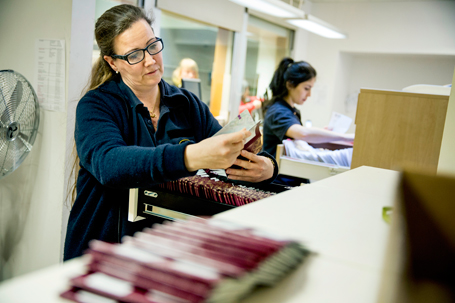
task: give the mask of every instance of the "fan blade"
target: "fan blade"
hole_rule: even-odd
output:
[[[31,132],[32,132],[36,129],[34,127],[28,128],[23,127],[22,123],[21,126],[20,130],[23,134]],[[25,139],[28,140],[28,137]]]
[[[24,118],[23,115],[24,113],[27,117],[28,114],[29,116],[31,115],[35,116],[36,115],[33,110],[32,112],[30,107],[35,108],[35,103],[33,98],[25,98],[23,104],[21,104],[22,111],[20,113],[16,113],[15,117],[15,121],[22,121],[20,122],[27,120],[27,118]]]
[[[13,172],[21,163],[19,162],[23,155],[24,153],[28,153],[30,151],[26,145],[20,140],[16,140],[12,141],[8,141],[7,144],[7,148],[5,153],[6,155],[2,164],[0,167],[6,168],[10,168],[13,167]]]
[[[23,86],[22,82],[18,82],[13,93],[10,101],[11,107],[11,111],[13,115],[13,122],[15,117],[14,116],[18,107],[20,102],[21,102],[23,94]]]
[[[2,98],[4,102],[5,106],[4,112],[3,113],[0,117],[0,124],[1,126],[6,128],[11,122],[11,119],[7,104],[4,98]],[[1,89],[0,91],[1,93]]]
[[[5,110],[3,114],[0,119],[3,123],[1,124],[5,124],[7,125],[13,122],[14,122],[14,117],[18,106],[23,94],[23,89],[22,82],[18,81],[16,85],[8,102],[7,102],[2,93],[3,100],[5,104]]]
[[[1,88],[0,91],[0,97],[1,99],[0,102],[1,100],[4,104],[6,110],[7,106],[7,105],[3,90]],[[4,115],[0,116],[0,122],[3,127],[6,127],[6,125],[3,121],[3,116]],[[0,80],[3,80],[4,79],[0,79]],[[3,85],[3,81],[2,82]]]
[[[27,141],[29,141],[29,136],[27,135],[23,132],[24,130],[23,131],[21,127],[21,130],[19,134],[17,135],[19,136],[23,137],[21,138]]]
[[[3,161],[0,166],[0,169],[1,167],[3,172],[3,169],[10,169],[8,168],[10,167],[6,168],[5,165],[5,164],[8,158],[8,153],[10,149],[10,145],[11,141],[7,141],[6,144],[6,151],[4,153],[5,156],[3,157]]]
[[[6,135],[1,134],[1,130],[2,131],[0,128],[0,153],[8,141],[4,140],[3,141],[3,137],[6,137]],[[0,154],[1,156],[1,152]]]
[[[35,105],[33,103],[28,100],[26,100],[21,113],[16,113],[16,117],[15,121],[17,121],[22,124],[21,125],[21,129],[23,127],[31,128],[29,127],[34,127],[37,116],[37,113],[31,110],[31,107]]]
[[[28,149],[28,152],[30,152],[32,148],[32,146],[27,140],[28,138],[29,137],[22,133],[19,133],[18,137],[16,138],[19,138],[27,149]]]

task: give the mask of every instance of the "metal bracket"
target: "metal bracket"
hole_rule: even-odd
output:
[[[144,203],[145,207],[144,213],[151,215],[157,216],[163,218],[174,221],[190,219],[190,218],[194,218],[197,216],[194,216],[187,214],[171,210],[165,208],[159,207],[149,204]]]
[[[151,191],[145,190],[144,193],[145,195],[151,197],[156,198],[158,197],[158,193]]]

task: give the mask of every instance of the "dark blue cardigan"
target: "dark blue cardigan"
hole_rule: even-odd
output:
[[[267,152],[275,157],[277,145],[282,143],[283,140],[288,138],[286,135],[287,130],[292,126],[296,124],[302,125],[300,111],[296,108],[291,107],[284,99],[278,99],[268,108],[264,119],[263,132],[263,149]]]
[[[119,242],[124,235],[129,235],[162,220],[149,219],[133,222],[127,221],[129,189],[139,187],[146,188],[161,183],[192,175],[195,172],[188,172],[184,163],[184,152],[187,145],[199,142],[215,134],[221,127],[210,112],[208,107],[187,90],[171,86],[162,80],[158,85],[161,93],[160,108],[160,116],[156,133],[153,127],[148,110],[118,75],[112,80],[89,92],[79,101],[76,111],[75,141],[80,161],[80,169],[77,181],[77,197],[69,217],[64,252],[64,261],[79,256],[88,248],[88,242],[94,238],[109,242]],[[274,175],[268,182],[273,181],[277,174],[276,168]]]

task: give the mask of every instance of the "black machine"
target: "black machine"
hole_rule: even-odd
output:
[[[201,100],[202,100],[201,84],[201,80],[199,79],[194,79],[184,78],[181,80],[182,84],[182,88],[184,88],[193,93]]]

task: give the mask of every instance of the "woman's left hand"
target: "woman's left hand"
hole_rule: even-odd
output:
[[[233,164],[242,167],[242,169],[236,169],[230,168],[226,170],[227,178],[234,180],[239,180],[244,181],[253,182],[257,183],[268,179],[272,177],[274,172],[274,168],[271,159],[263,156],[259,156],[246,150],[242,150],[240,155],[246,158],[246,160],[237,159]]]

